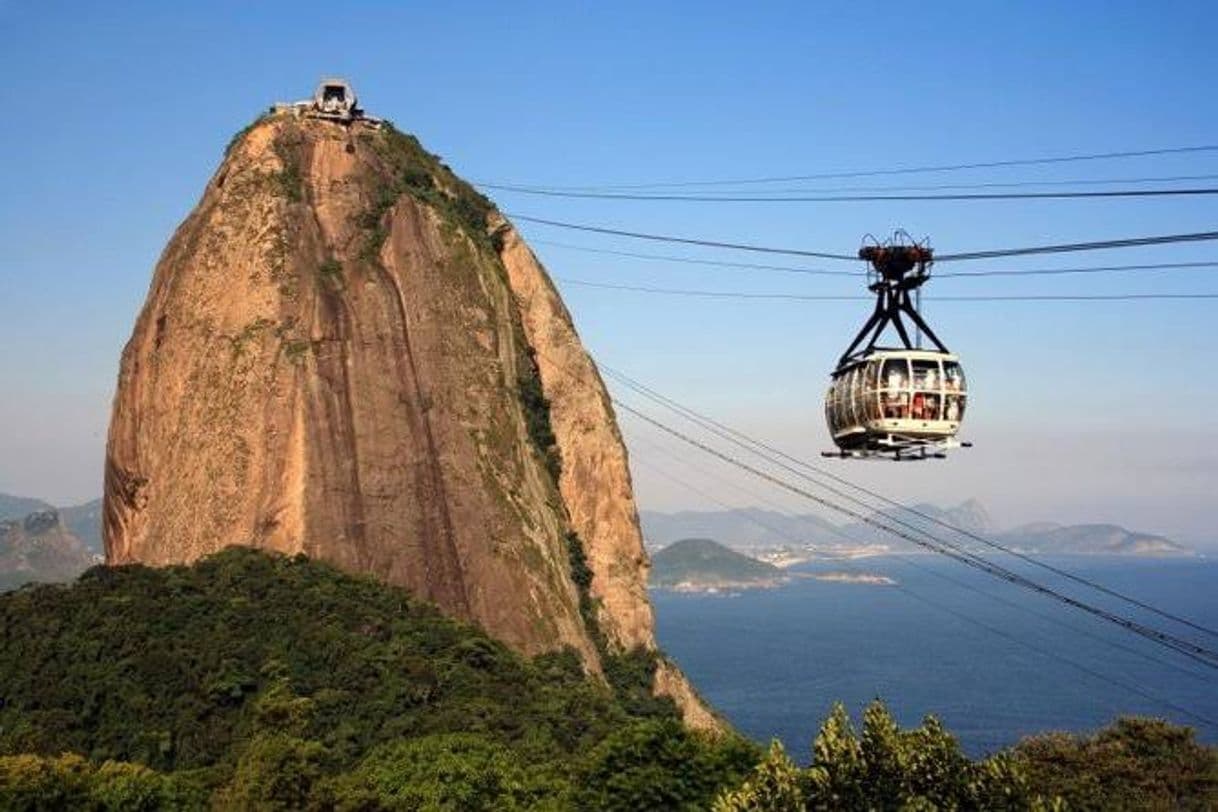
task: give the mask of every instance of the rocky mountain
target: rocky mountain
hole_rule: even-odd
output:
[[[97,562],[81,540],[74,536],[63,523],[59,514],[52,509],[33,512],[22,518],[0,520],[0,590],[7,590],[29,582],[58,582],[69,581]]]
[[[777,567],[734,551],[713,540],[704,538],[691,538],[678,541],[656,552],[652,558],[651,585],[657,587],[676,587],[682,585],[697,587],[736,587],[772,583],[784,578],[784,572]]]
[[[410,589],[458,618],[472,620],[527,655],[571,647],[591,672],[600,671],[604,650],[654,649],[652,611],[646,595],[647,568],[624,448],[604,386],[548,276],[509,222],[411,136],[361,119],[346,125],[283,113],[266,116],[236,137],[198,204],[170,241],[155,270],[150,291],[123,355],[107,447],[103,529],[108,563],[187,563],[234,544],[306,555]],[[677,670],[665,665],[656,673],[656,690],[676,697],[691,724],[714,725]]]

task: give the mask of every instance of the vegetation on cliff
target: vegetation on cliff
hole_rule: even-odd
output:
[[[1218,801],[1218,755],[1194,742],[1191,732],[1149,720],[1125,720],[1092,738],[1045,736],[978,763],[964,756],[953,738],[932,718],[913,730],[900,730],[880,704],[866,711],[860,734],[838,707],[815,738],[811,766],[801,769],[777,746],[764,759],[756,746],[733,735],[713,737],[688,731],[669,702],[648,697],[651,673],[642,660],[614,662],[608,685],[588,677],[570,652],[525,659],[470,625],[451,620],[401,589],[343,574],[318,562],[232,548],[190,567],[91,569],[74,585],[27,587],[0,597],[0,809],[191,809],[213,807],[275,809],[657,809],[784,810],[860,808],[1053,809],[1058,795],[1075,808],[1212,808]]]

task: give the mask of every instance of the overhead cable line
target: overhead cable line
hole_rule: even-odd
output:
[[[546,245],[582,252],[685,264],[814,275],[860,277],[865,271],[848,271],[736,262],[719,261],[666,255],[621,251],[540,239],[534,239],[529,242],[534,245]],[[1097,273],[1209,268],[1218,267],[1218,261],[1195,261],[1187,262],[1096,266],[1038,269],[1005,269],[985,271],[959,271],[934,274],[935,279],[998,276],[1091,274]]]
[[[982,535],[942,520],[916,508],[905,505],[821,467],[787,454],[779,449],[749,436],[673,400],[631,378],[624,373],[602,364],[603,369],[614,378],[637,393],[703,427],[765,459],[780,458],[868,496],[890,507],[901,510],[1071,581],[1216,638],[1218,630],[1159,608],[1099,583],[993,541]],[[826,486],[795,471],[779,461],[780,466],[822,487]]]
[[[1210,196],[1218,194],[1218,187],[1092,190],[1072,190],[1029,192],[969,192],[934,194],[906,193],[884,193],[837,195],[804,195],[800,196],[653,194],[606,192],[574,192],[518,187],[488,187],[510,192],[537,196],[573,199],[613,200],[643,202],[795,203],[882,202],[933,202],[1094,199],[1187,197]]]
[[[1094,606],[1036,582],[1020,574],[980,557],[951,546],[921,531],[919,536],[821,496],[743,461],[666,424],[615,398],[613,402],[616,406],[695,448],[793,493],[830,509],[993,576],[1107,621],[1218,671],[1218,652],[1166,632],[1150,627],[1102,608]]]
[[[1119,272],[1209,268],[1218,267],[1218,262],[1208,261],[1195,261],[1189,262],[1138,264],[1042,269],[1020,269],[977,271],[959,271],[933,274],[936,279],[969,277],[976,278],[995,276],[1052,275],[1087,274]]]
[[[1037,246],[937,255],[935,262],[969,260],[1000,257],[1087,251],[1218,240],[1218,231],[1201,232]],[[858,255],[775,247],[630,231],[507,213],[510,219],[566,229],[646,240],[764,253],[812,257],[848,261],[858,261]]]
[[[772,195],[873,193],[880,192],[922,192],[1014,188],[1091,186],[1148,184],[1153,183],[1173,183],[1218,180],[1218,174],[1194,174],[1190,175],[1155,176],[1127,178],[1080,178],[1057,180],[1028,180],[991,182],[870,186],[855,185],[830,187],[786,187],[764,189],[763,193]],[[734,191],[725,191],[730,195]],[[550,188],[546,187],[528,187],[533,188]]]
[[[1062,253],[1120,248],[1139,247],[1178,243],[1218,240],[1218,231],[1202,232],[1084,242],[992,250],[939,255],[935,257],[935,262],[968,260],[1037,254]]]
[[[714,298],[813,301],[848,301],[871,300],[871,298],[855,295],[816,295],[773,293],[757,293],[664,288],[596,282],[556,276],[552,278],[562,283],[588,287],[643,293]]]
[[[854,185],[823,187],[805,187],[766,189],[762,192],[768,195],[835,194],[897,192],[923,192],[1015,188],[1126,185],[1157,183],[1174,183],[1217,180],[1218,174],[1192,174],[1182,175],[1100,179],[1092,178],[1080,178],[1060,180],[1032,180],[970,183],[867,186]],[[550,192],[608,192],[612,189],[592,187],[583,189],[543,185],[487,184],[477,184],[485,189],[531,193]],[[722,195],[732,195],[733,191],[726,191]]]
[[[889,551],[888,555],[908,566],[1014,610],[1041,620],[1143,660],[1159,667],[1165,667],[1198,680],[1209,682],[1206,675],[1074,625],[1054,616],[1042,613],[933,568],[921,565],[908,557]],[[1046,656],[1080,669],[1104,681],[1218,729],[1218,722],[1195,713],[1164,698],[1091,670],[1055,652],[1037,649],[1030,644],[1016,641]],[[808,517],[790,513],[766,499],[667,450],[657,443],[648,441],[647,445],[695,471],[719,481],[773,508],[787,521],[806,522]],[[672,482],[727,510],[735,510],[732,506],[653,462],[632,455],[631,459]],[[962,620],[990,631],[995,630],[971,616],[929,599],[899,582],[892,584],[900,592]],[[790,544],[803,543],[784,530],[748,512],[740,512],[740,516],[746,521],[769,531]],[[834,563],[858,574],[865,574],[848,559],[835,559]],[[845,540],[854,542],[842,531],[834,528],[833,534]]]
[[[576,224],[522,215],[508,214],[511,219],[562,228],[646,240],[696,245],[754,252],[802,256],[851,261],[858,261],[857,255],[852,255],[795,249],[784,249],[746,244],[652,234],[606,228],[581,224]]]
[[[596,288],[661,295],[735,299],[811,301],[872,301],[871,297],[852,295],[829,295],[770,292],[746,292],[654,287],[599,282],[555,276],[554,279],[565,284]],[[926,302],[990,302],[1101,301],[1218,299],[1217,293],[1158,293],[1104,294],[982,295],[943,296],[923,297]]]
[[[1023,166],[1044,165],[1202,153],[1218,151],[1218,145],[1199,145],[1156,149],[1085,154],[940,165],[929,165],[871,170],[838,171],[809,174],[726,179],[660,182],[629,184],[603,184],[591,186],[554,186],[550,188],[574,191],[649,189],[764,184],[778,182],[854,178],[948,172]],[[540,186],[543,184],[518,184],[522,186]],[[477,183],[490,188],[495,184]]]
[[[585,252],[650,260],[657,260],[676,263],[756,270],[773,271],[813,275],[860,277],[865,272],[861,270],[851,271],[822,269],[737,262],[718,261],[674,256],[631,252],[577,245],[540,239],[532,239],[529,244],[547,245]]]

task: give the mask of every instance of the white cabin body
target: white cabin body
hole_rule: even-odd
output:
[[[963,370],[955,354],[935,351],[875,349],[858,359],[845,364],[836,371],[826,396],[826,415],[831,435],[836,445],[845,452],[882,452],[921,444],[938,445],[952,440],[959,429],[967,403],[967,387]]]

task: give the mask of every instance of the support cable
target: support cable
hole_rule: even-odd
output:
[[[1023,613],[1083,636],[1151,663],[1208,683],[1209,677],[1182,665],[1158,658],[1148,653],[1074,625],[1054,616],[1045,614],[932,568],[919,564],[910,558],[890,550],[885,553],[910,567]],[[798,521],[818,530],[827,530],[834,536],[851,543],[860,543],[836,527],[824,527],[811,523],[806,516],[790,513],[780,505],[713,472],[677,455],[654,441],[646,441],[646,445],[704,476],[714,479],[770,507],[786,519]],[[640,463],[669,480],[728,510],[734,509],[718,498],[665,470],[651,461],[632,456],[632,460]],[[770,531],[790,544],[802,543],[786,531],[748,512],[738,514],[749,522]],[[862,574],[848,559],[834,559],[835,563]],[[1177,710],[1183,710],[1162,699],[1155,699]],[[904,592],[911,592],[899,583],[895,585]],[[1218,726],[1218,722],[1205,721]]]
[[[811,492],[719,450],[628,405],[615,398],[612,402],[618,407],[689,445],[768,482],[837,512],[981,571],[1117,625],[1206,666],[1218,670],[1218,652],[1086,603],[1047,587],[994,563],[952,547],[936,539],[922,538]]]
[[[701,289],[672,288],[597,282],[554,275],[554,280],[567,284],[584,287],[650,294],[708,298],[807,301],[873,301],[873,297],[855,295],[803,294],[767,292],[716,291]],[[1178,300],[1201,300],[1218,299],[1218,292],[1198,293],[1142,293],[1120,294],[1065,294],[993,295],[927,296],[926,301],[943,302],[1029,302],[1064,301],[1078,302],[1101,301]]]
[[[1083,242],[936,255],[935,262],[971,260],[989,258],[1151,246],[1187,242],[1218,241],[1218,231],[1201,232]],[[858,261],[858,255],[784,248],[639,232],[505,213],[512,220],[546,225],[559,228],[646,240],[774,254],[811,257],[847,261]]]
[[[914,193],[887,193],[832,195],[785,195],[781,196],[739,195],[647,194],[608,192],[583,192],[561,191],[524,187],[493,186],[488,184],[483,187],[512,193],[569,199],[586,199],[643,202],[750,203],[834,203],[857,202],[957,202],[1037,200],[1119,199],[1140,198],[1201,197],[1218,195],[1218,187],[1091,190],[1072,190],[1025,192],[963,192],[932,194]]]
[[[911,598],[950,616],[975,626],[1051,660],[1063,663],[1106,684],[1121,688],[1133,694],[1202,724],[1213,730],[1218,730],[1218,721],[1180,705],[1136,685],[1115,678],[1049,649],[1035,645],[986,623],[967,613],[958,611],[918,593],[899,582],[894,582],[894,588]],[[981,589],[974,585],[918,563],[897,553],[888,554],[908,566],[1020,612],[1029,615],[1162,667],[1208,682],[1205,676],[1189,669],[1109,639]],[[649,461],[636,459],[646,467],[714,503],[730,510],[729,505]],[[746,521],[767,529],[793,544],[798,542],[783,531],[748,513],[742,514]],[[858,574],[866,574],[849,560],[835,560],[835,564]],[[786,518],[799,520],[803,518],[780,511]],[[704,473],[709,473],[683,460],[686,465]],[[652,448],[662,448],[652,442]]]
[[[1133,151],[1118,151],[1043,157],[1026,159],[1001,160],[943,165],[928,165],[870,170],[838,171],[798,175],[629,184],[605,184],[593,186],[548,187],[570,191],[644,189],[763,184],[777,182],[834,179],[949,172],[1022,166],[1047,165],[1200,153],[1218,151],[1218,145],[1198,145]],[[486,182],[479,185],[490,187]]]
[[[542,239],[534,239],[529,242],[535,245],[546,245],[589,253],[684,264],[825,276],[862,277],[864,272],[710,260],[688,257],[632,252],[578,245]],[[1041,269],[1008,269],[985,271],[960,271],[933,274],[935,279],[968,277],[979,278],[990,276],[1053,275],[1208,268],[1218,267],[1218,261],[1194,261],[1187,262],[1116,265]]]

